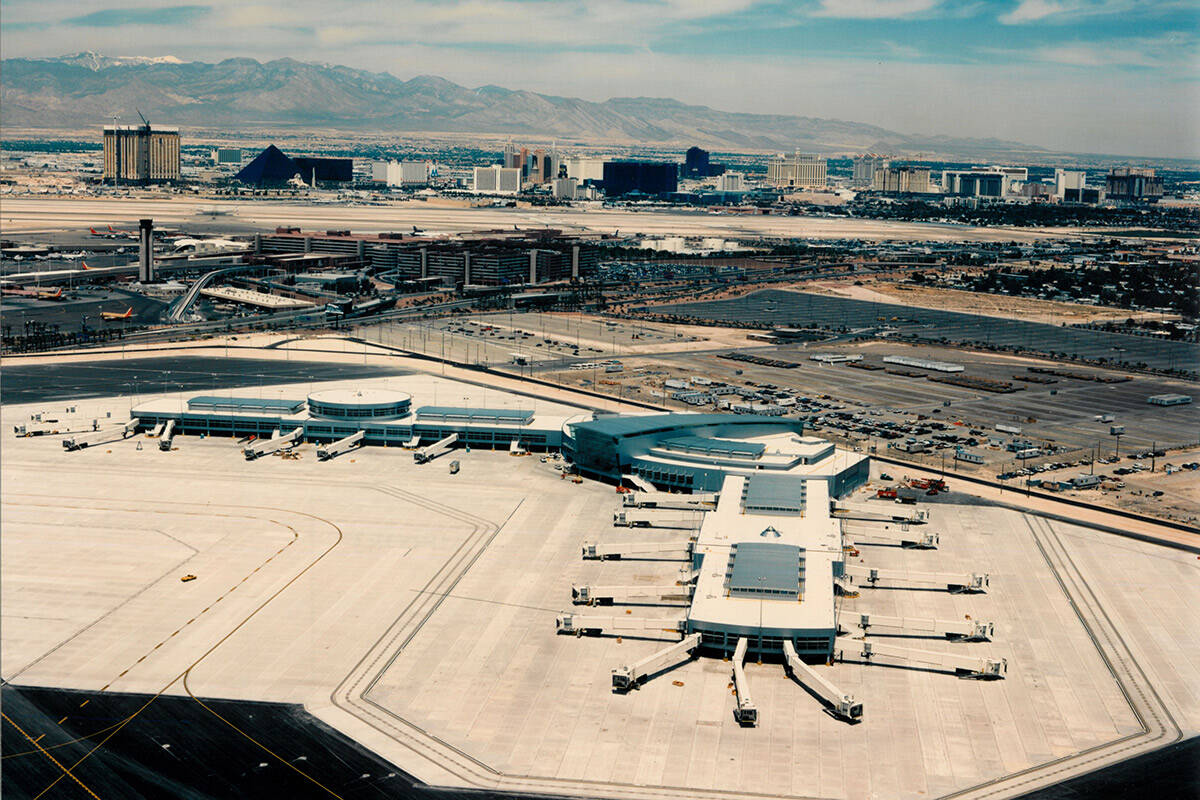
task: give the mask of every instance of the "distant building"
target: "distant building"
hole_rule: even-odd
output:
[[[889,168],[890,164],[889,157],[875,154],[863,154],[854,157],[852,181],[853,186],[861,188],[871,187],[877,170]]]
[[[824,157],[812,154],[805,154],[798,151],[792,156],[777,156],[769,160],[767,178],[768,182],[778,187],[801,188],[821,188],[827,185],[827,163]]]
[[[1021,193],[1021,186],[1028,178],[1028,169],[1021,167],[976,167],[969,170],[944,171],[942,180],[944,192],[949,195],[972,197],[1001,198],[1017,196]]]
[[[1054,196],[1060,200],[1064,198],[1068,190],[1074,190],[1076,193],[1085,188],[1086,178],[1086,172],[1082,171],[1072,171],[1061,169],[1056,169],[1055,173]]]
[[[744,174],[739,172],[729,172],[719,176],[716,188],[718,192],[743,192],[747,191]]]
[[[216,165],[233,164],[241,164],[243,155],[243,151],[239,148],[214,148],[211,155],[212,163]]]
[[[574,178],[558,178],[553,180],[552,185],[552,194],[555,199],[575,199],[578,188],[578,181]]]
[[[603,164],[603,183],[605,192],[608,197],[617,197],[635,193],[650,195],[659,195],[678,191],[678,165],[674,162],[610,161]]]
[[[684,166],[684,177],[691,178],[699,178],[708,177],[710,163],[709,152],[699,147],[691,147],[686,152]]]
[[[349,158],[340,158],[298,156],[292,157],[292,161],[301,177],[309,184],[318,183],[348,183],[353,181],[353,160]]]
[[[519,157],[519,152],[514,144],[510,140],[506,142],[503,151],[503,157],[502,166],[506,168],[520,168]]]
[[[149,183],[177,181],[180,177],[180,136],[177,129],[153,128],[148,124],[138,126],[106,126],[103,130],[103,142],[104,180],[116,183]]]
[[[377,183],[382,183],[390,187],[397,186],[423,186],[429,183],[431,171],[431,166],[428,162],[420,161],[398,161],[393,160],[372,162],[372,180]]]
[[[235,176],[236,180],[250,185],[267,187],[284,185],[298,175],[306,184],[323,183],[347,183],[353,181],[353,160],[346,158],[304,157],[290,157],[271,144]]]
[[[574,178],[581,182],[589,180],[602,181],[604,176],[604,168],[605,158],[575,158],[567,161],[567,177]]]
[[[498,194],[515,195],[521,190],[522,182],[521,169],[496,166],[474,168],[473,190],[477,193],[486,194]]]
[[[1151,168],[1135,168],[1126,167],[1111,169],[1106,178],[1106,194],[1108,199],[1122,201],[1145,201],[1154,202],[1163,195],[1163,182],[1161,177],[1156,176],[1155,170]]]
[[[911,166],[890,166],[876,169],[871,186],[872,190],[888,194],[923,194],[932,192],[932,185],[929,167]]]

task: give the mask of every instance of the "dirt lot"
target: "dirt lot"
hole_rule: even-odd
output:
[[[902,285],[885,281],[867,281],[861,287],[848,280],[832,280],[805,284],[804,291],[831,294],[859,300],[904,304],[918,307],[1007,318],[1019,317],[1028,321],[1054,324],[1069,323],[1073,324],[1098,320],[1127,319],[1132,314],[1127,310],[1098,307],[1084,304],[1060,302],[1005,296],[997,296],[958,290]]]

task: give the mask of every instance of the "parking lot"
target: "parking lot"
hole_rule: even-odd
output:
[[[1110,363],[1144,364],[1161,369],[1189,369],[1194,372],[1200,364],[1200,344],[1174,342],[1021,320],[928,309],[782,290],[769,289],[726,300],[658,306],[647,309],[654,313],[671,314],[703,321],[720,321],[743,324],[754,323],[778,326],[865,329],[887,326],[895,329],[897,335],[977,345],[1006,347],[1076,356],[1085,359]]]

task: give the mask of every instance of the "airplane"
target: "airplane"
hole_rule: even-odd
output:
[[[92,236],[109,239],[133,239],[138,237],[133,232],[113,229],[112,226],[108,226],[107,232],[103,232],[97,231],[94,227],[90,227],[89,230]]]
[[[22,297],[28,297],[36,299],[52,301],[60,301],[65,299],[62,293],[62,287],[58,287],[54,290],[26,289],[17,287],[7,283],[0,288],[4,295]]]
[[[113,321],[129,319],[132,317],[132,309],[130,306],[124,313],[120,313],[107,311],[101,311],[100,315],[102,320],[107,321]]]

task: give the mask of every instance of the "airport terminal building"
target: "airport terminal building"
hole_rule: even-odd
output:
[[[411,393],[388,388],[329,388],[311,392],[305,397],[262,397],[198,395],[187,399],[165,398],[146,401],[132,409],[141,430],[152,431],[172,421],[176,434],[231,437],[253,436],[262,439],[299,430],[301,441],[328,443],[362,432],[364,445],[412,447],[436,442],[454,434],[459,446],[558,452],[582,475],[615,483],[628,479],[674,491],[719,492],[727,475],[768,475],[826,482],[830,497],[842,497],[867,481],[870,460],[864,455],[841,450],[825,440],[804,436],[801,420],[750,415],[675,413],[599,415],[563,405],[510,399],[504,406],[437,404],[415,404]]]

